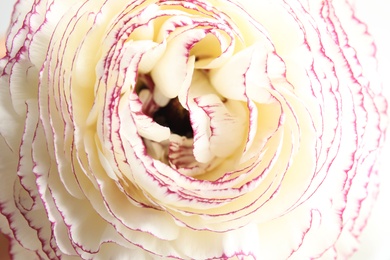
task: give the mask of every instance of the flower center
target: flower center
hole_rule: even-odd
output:
[[[159,124],[170,128],[171,132],[189,138],[193,138],[193,130],[191,126],[189,114],[188,110],[182,107],[177,97],[169,101],[167,105],[158,109],[153,115],[153,120]]]
[[[142,108],[143,113],[152,118],[157,123],[170,129],[171,133],[179,135],[188,138],[193,138],[193,131],[190,120],[189,111],[182,106],[179,101],[177,97],[172,99],[164,98],[162,100],[160,95],[160,101],[156,102],[155,89],[155,85],[153,81],[149,75],[139,75],[139,81],[137,82],[136,91],[140,98],[143,103]]]

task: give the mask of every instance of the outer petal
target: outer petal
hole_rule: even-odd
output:
[[[384,138],[386,103],[375,79],[376,74],[361,63],[374,64],[374,44],[345,1],[259,1],[254,9],[259,23],[250,18],[240,6],[230,1],[108,1],[54,1],[18,2],[8,43],[8,57],[0,62],[0,119],[9,123],[0,125],[1,171],[3,179],[0,191],[1,229],[11,238],[12,252],[21,256],[44,258],[98,258],[133,256],[139,258],[183,258],[208,259],[250,256],[255,259],[270,258],[276,254],[278,258],[349,257],[357,247],[358,237],[365,225],[378,187],[375,164]],[[175,149],[190,146],[169,133],[169,129],[158,125],[144,108],[145,101],[137,87],[137,80],[149,72],[155,84],[147,85],[156,106],[162,106],[177,95],[184,108],[189,110],[194,131],[194,154],[200,174],[191,176],[191,168],[179,169]],[[151,143],[168,152],[160,156],[149,156],[147,146]],[[228,129],[235,129],[235,138],[230,138]],[[288,242],[280,247],[282,235]],[[276,24],[273,17],[281,17]],[[203,51],[208,44],[213,47]]]

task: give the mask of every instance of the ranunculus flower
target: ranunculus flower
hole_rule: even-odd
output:
[[[386,101],[381,94],[381,86],[375,79],[375,46],[362,23],[354,16],[353,9],[346,1],[257,1],[236,3],[229,0],[160,0],[28,1],[20,0],[16,5],[7,44],[7,55],[0,62],[0,126],[1,174],[0,190],[1,230],[11,239],[11,254],[17,259],[52,259],[73,257],[87,259],[225,259],[233,257],[253,259],[331,259],[351,256],[357,250],[359,236],[365,226],[378,190],[377,161],[384,138]],[[253,7],[254,19],[246,12]]]

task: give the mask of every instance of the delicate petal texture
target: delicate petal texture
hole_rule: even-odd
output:
[[[361,233],[365,226],[378,191],[377,165],[384,140],[387,104],[377,78],[375,54],[376,48],[364,24],[355,17],[353,7],[347,0],[260,0],[255,2],[247,0],[107,0],[103,1],[19,0],[16,4],[7,41],[7,54],[0,62],[0,146],[0,228],[10,239],[10,254],[16,259],[332,259],[347,259],[357,250]]]

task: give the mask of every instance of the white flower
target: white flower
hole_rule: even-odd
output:
[[[18,1],[13,15],[12,26],[7,42],[7,56],[0,61],[0,126],[1,172],[0,194],[1,230],[11,238],[12,254],[17,258],[51,259],[73,257],[87,259],[227,259],[233,257],[259,259],[292,259],[349,257],[358,249],[358,238],[366,224],[378,187],[376,164],[384,138],[386,103],[375,70],[375,46],[365,28],[354,15],[352,7],[346,1],[257,1],[251,11],[255,19],[249,16],[250,5],[243,1],[236,3],[228,0],[154,1],[57,1]]]

